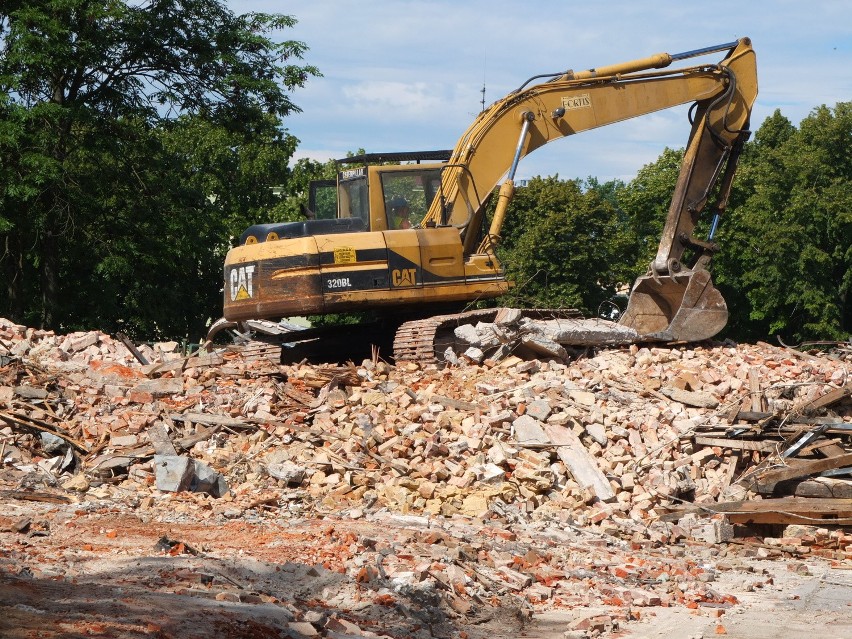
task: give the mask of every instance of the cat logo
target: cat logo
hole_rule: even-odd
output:
[[[416,269],[412,268],[413,269],[394,269],[391,273],[391,278],[393,286],[397,287],[414,286],[416,283]]]
[[[229,275],[230,295],[231,301],[237,301],[253,298],[253,276],[256,266],[255,264],[232,268]]]

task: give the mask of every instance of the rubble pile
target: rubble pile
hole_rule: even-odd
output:
[[[445,360],[455,364],[459,364],[459,355],[469,361],[480,363],[487,357],[492,360],[500,360],[512,353],[529,354],[540,357],[566,359],[570,358],[569,349],[574,350],[578,347],[627,345],[635,341],[638,335],[635,330],[605,319],[573,317],[533,318],[519,309],[499,308],[493,322],[464,323],[454,329],[455,344],[449,347],[443,354]]]
[[[337,522],[389,522],[410,531],[385,542],[355,535],[336,558],[325,557],[325,569],[346,573],[354,584],[389,584],[388,597],[437,592],[449,614],[472,615],[482,600],[510,595],[522,603],[518,608],[611,606],[601,619],[586,614],[572,630],[596,634],[636,617],[635,608],[676,605],[729,607],[736,601],[711,587],[717,570],[684,553],[684,543],[724,544],[709,554],[738,566],[739,557],[824,557],[838,562],[852,559],[850,472],[852,364],[843,353],[814,355],[768,344],[613,348],[568,361],[560,357],[525,359],[503,352],[500,359],[460,357],[457,364],[443,368],[373,361],[344,365],[279,365],[276,353],[254,345],[185,357],[175,343],[140,346],[135,354],[126,344],[98,332],[57,335],[0,321],[0,468],[5,498],[26,493],[78,504],[107,502],[150,517],[226,522],[246,518],[299,522],[319,516]],[[472,346],[488,327],[462,329]],[[754,524],[783,524],[776,537]]]

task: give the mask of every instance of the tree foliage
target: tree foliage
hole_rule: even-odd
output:
[[[523,188],[518,190],[512,204],[512,212],[504,229],[504,258],[509,276],[518,284],[509,296],[511,301],[528,306],[561,307],[579,308],[591,313],[598,313],[602,303],[614,296],[620,283],[627,280],[629,265],[633,260],[633,240],[629,230],[621,222],[618,209],[595,190],[583,191],[577,181],[563,181],[555,177],[534,178]]]
[[[724,249],[717,259],[717,280],[725,293],[735,304],[731,328],[739,339],[765,338],[777,334],[790,341],[848,338],[852,327],[852,202],[852,161],[849,150],[852,139],[852,103],[840,103],[834,108],[818,107],[796,128],[777,111],[762,124],[742,163],[731,212],[718,238]]]
[[[116,0],[29,0],[4,2],[0,10],[0,260],[5,286],[0,293],[0,313],[25,323],[60,329],[90,328],[118,329],[149,338],[200,334],[204,320],[221,305],[216,296],[226,240],[251,222],[283,214],[270,186],[284,182],[296,141],[281,128],[280,119],[297,109],[288,94],[318,72],[311,66],[297,64],[306,47],[298,41],[273,42],[268,33],[295,24],[289,16],[260,14],[235,15],[218,0],[147,0],[130,4]]]

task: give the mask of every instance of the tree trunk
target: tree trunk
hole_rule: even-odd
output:
[[[0,258],[0,262],[5,280],[7,301],[5,310],[0,315],[5,315],[11,320],[17,323],[21,323],[24,315],[23,298],[23,254],[15,236],[10,234],[5,236],[3,244],[3,254]]]

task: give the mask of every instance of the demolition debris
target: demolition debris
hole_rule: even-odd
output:
[[[150,550],[167,530],[156,521],[180,527],[199,520],[230,530],[240,521],[278,531],[254,542],[276,548],[251,575],[204,574],[201,563],[211,540],[185,527],[187,538],[159,544],[157,553],[186,558],[174,579],[188,596],[250,602],[276,611],[261,622],[295,636],[401,636],[390,628],[406,628],[411,636],[500,636],[495,629],[516,630],[543,612],[569,612],[561,630],[595,637],[640,619],[642,610],[669,607],[724,611],[737,605],[736,597],[714,587],[720,571],[748,568],[749,559],[843,562],[852,561],[852,358],[849,347],[818,354],[769,345],[626,346],[569,356],[560,342],[578,328],[564,324],[528,324],[513,336],[503,327],[476,325],[456,329],[467,348],[449,366],[390,365],[378,358],[356,364],[280,365],[275,354],[253,343],[185,357],[174,343],[140,346],[96,332],[57,335],[0,320],[0,499],[10,507],[0,521],[0,573],[13,586],[39,567],[15,540],[31,534],[62,537],[59,523],[98,511],[106,524],[118,513],[133,514],[152,524]],[[368,592],[384,616],[354,615],[354,600]],[[66,579],[84,579],[82,566],[56,555]],[[280,591],[295,575],[314,595]],[[294,554],[298,537],[312,557]],[[128,587],[142,588],[143,579],[128,575]]]

